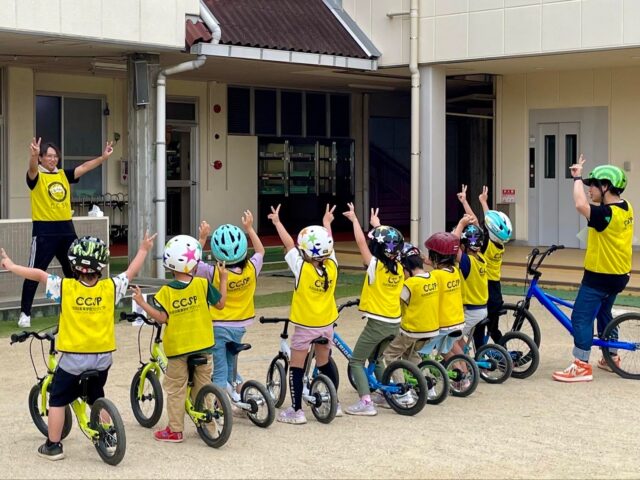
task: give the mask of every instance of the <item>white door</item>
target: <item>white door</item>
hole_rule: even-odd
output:
[[[573,198],[573,182],[569,167],[578,160],[580,148],[580,141],[579,134],[580,124],[576,122],[539,124],[539,130],[537,150],[537,165],[539,192],[539,245],[561,244],[567,247],[580,248],[580,241],[576,236],[580,228],[580,217],[575,208]]]

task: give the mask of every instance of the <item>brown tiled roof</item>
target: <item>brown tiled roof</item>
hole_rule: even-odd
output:
[[[192,45],[199,42],[210,42],[212,38],[212,34],[203,22],[199,21],[195,24],[190,20],[186,20],[186,26],[185,41],[187,50]]]
[[[220,44],[235,45],[344,56],[355,58],[368,58],[368,56],[337,19],[322,0],[203,0],[220,25],[222,34]],[[200,30],[200,23],[190,26],[187,21],[187,45],[193,45],[189,41],[189,35],[196,37],[194,29]],[[201,39],[206,42],[211,40]]]

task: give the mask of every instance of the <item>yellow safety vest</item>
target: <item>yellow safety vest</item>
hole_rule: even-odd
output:
[[[114,351],[116,346],[114,326],[115,322],[115,284],[110,278],[98,281],[94,286],[87,286],[75,279],[62,279],[61,288],[61,309],[57,342],[57,348],[60,352],[73,353],[104,353]]]
[[[463,274],[460,275],[463,282],[463,304],[471,306],[485,306],[488,301],[488,287],[487,264],[482,254],[477,252],[477,256],[468,255],[471,265],[469,274],[465,279]]]
[[[32,219],[38,221],[64,221],[71,220],[71,216],[70,185],[63,169],[59,169],[56,173],[39,172],[37,182],[31,193],[31,199]]]
[[[422,333],[432,335],[439,330],[439,295],[438,282],[436,277],[430,273],[426,273],[405,279],[404,285],[410,290],[410,297],[407,305],[402,301],[402,318],[400,328],[405,331],[411,333]]]
[[[627,202],[628,210],[625,210],[614,204],[610,205],[612,216],[607,228],[600,232],[590,226],[588,232],[587,247],[584,264],[586,270],[597,273],[610,274],[627,274],[631,271],[632,261],[633,217],[633,207]]]
[[[256,288],[257,278],[255,267],[251,261],[247,261],[241,273],[236,273],[228,269],[227,290],[227,295],[224,308],[220,310],[210,305],[210,312],[214,322],[222,322],[247,320],[255,317],[254,300],[254,296]],[[220,279],[218,267],[214,269],[213,284],[219,292],[220,290]]]
[[[430,273],[438,280],[440,294],[439,323],[440,328],[452,329],[453,327],[462,326],[464,323],[464,313],[462,300],[461,277],[460,273],[457,267],[451,267],[451,270],[440,269],[434,270]]]
[[[487,248],[483,254],[487,265],[487,272],[488,280],[496,281],[500,281],[501,277],[501,272],[502,258],[504,251],[504,246],[496,244],[492,240],[488,239]]]
[[[195,276],[185,288],[179,289],[166,285],[162,287],[155,296],[156,302],[161,305],[168,315],[168,321],[163,338],[165,354],[169,357],[176,356],[198,351],[212,347],[214,343],[212,321],[207,302],[207,295],[209,286],[207,279]]]
[[[328,281],[328,289],[324,291],[325,277],[319,274],[315,267],[310,262],[304,261],[301,268],[293,295],[291,309],[289,318],[291,322],[305,327],[318,328],[330,325],[336,321],[338,314],[334,295],[337,281],[338,269],[337,264],[331,259],[326,259],[324,265]]]
[[[397,267],[398,274],[394,274],[387,270],[383,263],[375,258],[376,263],[375,278],[373,283],[369,283],[369,275],[365,273],[365,277],[360,300],[359,310],[365,314],[371,314],[392,319],[399,319],[401,316],[401,305],[400,297],[404,281],[403,267],[398,262]]]

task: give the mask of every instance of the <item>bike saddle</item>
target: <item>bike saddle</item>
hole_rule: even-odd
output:
[[[94,377],[98,377],[101,373],[97,370],[93,369],[92,370],[88,370],[82,373],[80,379],[81,382],[87,381],[89,379]]]
[[[193,367],[201,365],[206,365],[208,360],[207,357],[200,355],[192,355],[188,357],[187,362],[189,367]]]
[[[227,342],[226,347],[227,351],[233,355],[236,355],[243,351],[245,351],[251,349],[251,344],[232,342]]]
[[[483,326],[488,324],[490,320],[489,317],[486,317],[475,325],[475,327],[478,327]]]
[[[312,344],[325,345],[330,341],[325,337],[317,337],[311,341]]]
[[[458,337],[462,336],[462,331],[461,329],[459,330],[455,330],[449,333],[447,336],[453,338],[460,338]]]

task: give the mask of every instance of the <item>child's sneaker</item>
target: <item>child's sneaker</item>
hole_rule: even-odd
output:
[[[469,389],[471,385],[471,381],[470,379],[465,377],[461,380],[456,382],[452,382],[451,384],[454,389],[458,392],[464,392]]]
[[[603,370],[614,373],[613,372],[613,371],[606,361],[604,357],[603,357],[597,362],[597,367]],[[615,365],[619,368],[620,368],[621,362],[620,356],[616,355],[612,355],[612,359]]]
[[[435,400],[438,396],[438,394],[435,388],[433,387],[429,389],[427,393],[427,400]]]
[[[557,381],[573,383],[574,382],[583,382],[592,381],[592,366],[588,363],[575,358],[573,363],[563,371],[557,371],[552,374],[552,378]]]
[[[54,443],[50,443],[48,440],[38,448],[38,455],[49,460],[54,461],[62,459],[65,457],[63,450],[62,444],[60,442]]]
[[[158,441],[177,443],[183,442],[183,432],[172,432],[168,426],[166,429],[154,432],[154,438]]]
[[[411,405],[415,403],[416,403],[418,397],[417,396],[412,390],[410,390],[405,393],[401,395],[395,396],[394,397],[396,401],[402,405],[407,406]]]
[[[335,416],[337,417],[341,417],[344,415],[340,402],[338,402]]]
[[[281,411],[277,419],[277,421],[284,423],[295,424],[303,424],[307,423],[306,417],[302,409],[295,411],[292,406],[282,411]]]
[[[233,404],[231,405],[232,415],[232,416],[238,418],[244,418],[246,417],[245,412],[243,409]]]
[[[345,412],[350,415],[365,416],[373,416],[377,415],[377,411],[372,401],[366,403],[362,400],[359,400],[358,402],[346,408]]]
[[[27,315],[23,312],[21,312],[20,315],[18,322],[18,327],[23,328],[29,328],[31,327],[30,316]]]
[[[389,409],[391,408],[388,403],[384,395],[378,392],[375,392],[371,393],[371,399],[374,405],[381,408]]]

